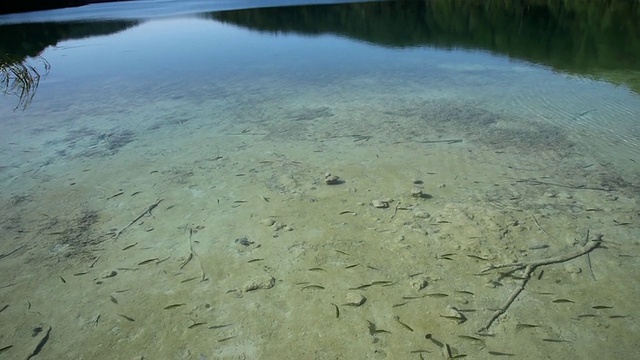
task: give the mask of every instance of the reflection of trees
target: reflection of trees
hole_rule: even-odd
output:
[[[82,22],[64,23],[60,22],[16,24],[0,26],[0,54],[7,54],[0,56],[0,84],[5,95],[18,96],[19,102],[15,109],[25,109],[30,105],[42,77],[49,73],[50,67],[49,63],[39,55],[49,46],[54,46],[60,42],[72,39],[80,39],[93,36],[108,35],[123,31],[139,24],[137,20],[123,20],[121,21]]]
[[[494,53],[545,65],[564,72],[598,77],[605,74],[606,78],[615,81],[610,75],[620,72],[620,78],[640,93],[640,82],[629,80],[629,72],[640,74],[640,62],[637,55],[640,51],[640,1],[597,0],[587,1],[565,0],[554,1],[542,0],[422,0],[418,1],[391,1],[253,9],[220,12],[205,15],[216,20],[266,32],[279,33],[292,32],[300,34],[314,35],[331,33],[379,45],[399,48],[427,46],[446,49],[457,48],[480,49]]]
[[[29,58],[18,62],[14,61],[5,55],[0,60],[0,82],[4,95],[13,95],[18,97],[18,103],[14,109],[22,108],[24,110],[29,106],[36,92],[41,77],[46,75],[49,71],[50,65],[44,58],[40,57]]]

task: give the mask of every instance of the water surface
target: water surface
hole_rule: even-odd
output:
[[[519,358],[633,358],[637,344],[637,241],[639,233],[640,157],[638,62],[640,38],[637,3],[423,1],[371,2],[283,6],[209,2],[137,1],[0,17],[4,66],[32,65],[30,87],[21,100],[19,83],[0,99],[0,183],[2,187],[1,296],[0,348],[10,356],[27,358],[45,334],[33,328],[53,328],[40,356],[51,358],[133,358],[412,358],[417,350],[442,351],[426,334],[473,358],[492,358],[490,351],[513,354]],[[597,238],[606,244],[578,258],[538,267],[512,305],[484,332],[496,335],[473,341],[459,335],[474,335],[522,282],[522,269],[512,277],[494,270],[483,276],[476,275],[489,264],[524,262],[578,253]],[[338,186],[325,184],[325,173],[341,177]],[[362,294],[367,300],[359,307],[349,303]],[[387,208],[372,207],[373,199],[387,203]]]

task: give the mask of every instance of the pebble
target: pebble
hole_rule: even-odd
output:
[[[374,200],[373,199],[372,204],[375,208],[388,208],[389,206],[388,202],[387,202],[380,200]]]
[[[113,270],[109,270],[105,271],[101,274],[101,278],[105,279],[108,278],[115,277],[117,274],[117,272]]]
[[[366,298],[361,294],[352,292],[348,293],[347,294],[345,300],[345,304],[353,306],[360,306],[366,302]]]
[[[427,287],[428,285],[429,278],[426,276],[418,276],[411,278],[409,283],[412,288],[417,291],[421,290]]]
[[[244,285],[241,290],[243,292],[255,291],[256,290],[273,288],[275,285],[275,278],[267,274],[266,274],[252,279],[246,283]]]
[[[466,316],[462,313],[455,307],[451,305],[448,305],[445,312],[441,315],[450,318],[457,318],[457,319],[460,323],[465,321],[467,320]]]
[[[331,174],[329,173],[325,173],[325,178],[324,180],[327,185],[335,185],[340,183],[341,182],[339,177]]]
[[[415,198],[421,198],[423,195],[422,189],[414,187],[411,191],[411,196]]]
[[[278,231],[281,230],[286,227],[286,225],[276,221],[271,226],[274,231]]]
[[[569,264],[565,265],[565,271],[569,272],[567,273],[577,274],[582,272],[582,269],[578,266],[574,264]]]
[[[261,220],[260,223],[266,226],[272,226],[276,221],[272,219],[266,218]]]

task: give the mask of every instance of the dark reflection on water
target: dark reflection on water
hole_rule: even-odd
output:
[[[585,75],[600,75],[608,71],[640,71],[640,7],[636,1],[534,1],[470,0],[431,0],[427,1],[398,1],[321,6],[311,6],[242,10],[206,14],[210,18],[260,31],[277,32],[293,32],[311,35],[331,33],[385,46],[398,47],[431,46],[441,48],[461,48],[480,49],[552,67],[558,70]],[[640,79],[623,79],[629,85],[640,93]]]
[[[617,83],[623,83],[640,93],[640,9],[637,1],[541,1],[535,0],[513,1],[491,0],[430,0],[426,1],[395,1],[277,7],[204,13],[197,16],[265,32],[277,33],[288,32],[308,35],[333,34],[387,47],[403,48],[424,46],[451,49],[457,48],[478,49],[552,67],[557,70],[575,74],[593,76]],[[6,75],[9,64],[25,64],[25,59],[38,56],[44,49],[65,40],[116,33],[138,25],[145,20],[33,23],[0,26],[0,54],[6,54],[0,70]]]
[[[73,39],[79,39],[94,36],[111,34],[122,31],[137,25],[138,21],[113,21],[109,22],[63,23],[35,23],[0,26],[0,90],[6,95],[15,96],[19,99],[15,109],[26,109],[34,97],[41,78],[49,72],[50,66],[46,59],[39,56],[47,47],[56,45],[61,41]]]
[[[37,56],[48,47],[57,45],[61,41],[86,38],[88,37],[112,34],[126,30],[139,24],[139,21],[126,20],[128,21],[121,21],[81,22],[67,23],[52,22],[50,23],[37,23],[15,24],[0,26],[0,53],[5,54],[14,61],[21,61],[28,57],[33,57]]]

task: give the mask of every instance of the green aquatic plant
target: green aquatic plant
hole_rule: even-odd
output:
[[[14,110],[20,109],[25,110],[31,103],[38,87],[41,77],[46,76],[50,69],[50,65],[46,59],[39,57],[28,58],[17,61],[6,55],[0,58],[0,82],[3,94],[8,95],[16,96],[20,99]]]

